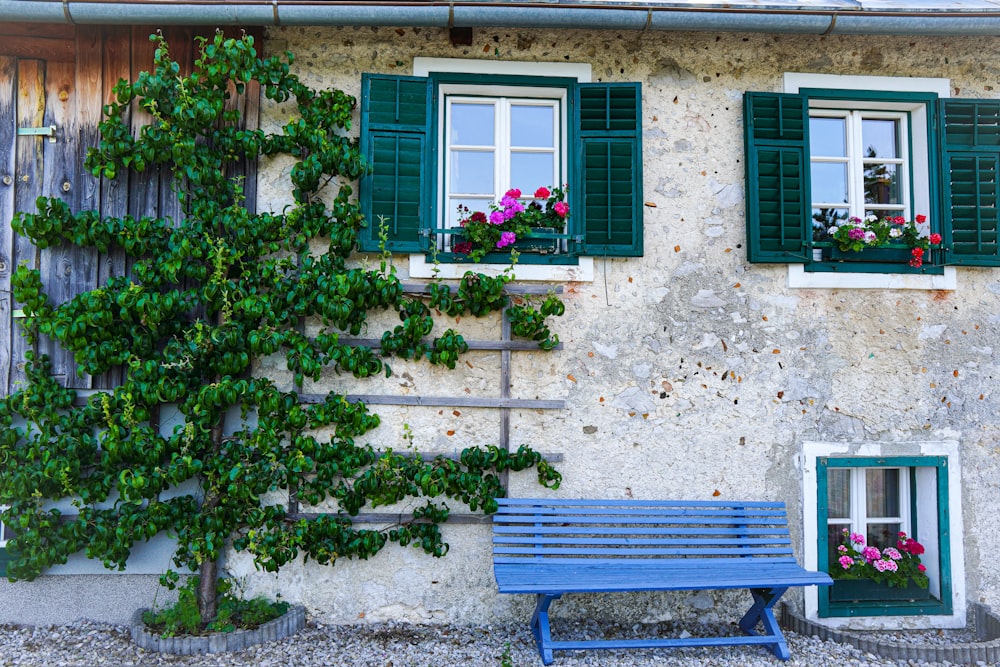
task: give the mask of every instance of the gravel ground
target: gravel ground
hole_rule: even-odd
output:
[[[0,625],[0,667],[19,666],[55,667],[60,666],[147,666],[170,665],[288,667],[328,666],[333,667],[514,667],[542,665],[527,624],[474,626],[412,625],[399,623],[344,626],[326,626],[311,622],[293,637],[233,653],[184,657],[151,653],[132,645],[127,627],[89,622],[80,622],[66,626],[26,627]],[[556,653],[555,667],[590,665],[613,667],[757,667],[785,665],[789,667],[900,667],[914,665],[944,667],[952,663],[894,661],[861,652],[848,645],[823,641],[786,631],[792,658],[784,663],[760,647],[729,647]],[[659,633],[675,635],[691,631],[700,635],[715,632],[738,635],[728,628],[679,628],[668,625],[623,627],[592,622],[572,623],[558,621],[556,634],[561,637],[636,637]],[[930,641],[949,641],[949,637],[937,632]],[[910,634],[910,641],[923,642],[926,637]],[[957,635],[951,641],[968,639]]]

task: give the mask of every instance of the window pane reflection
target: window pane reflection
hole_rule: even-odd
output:
[[[899,490],[900,470],[895,468],[873,468],[866,470],[866,494],[867,516],[872,517],[880,517],[887,518],[900,516],[900,499]]]
[[[829,118],[815,117],[810,119],[809,129],[810,133],[810,155],[828,157],[843,157],[847,156],[846,141],[846,119],[840,118]]]
[[[890,546],[895,546],[898,539],[898,534],[901,529],[901,524],[897,522],[895,523],[887,523],[869,524],[867,531],[867,543],[880,549]]]
[[[833,518],[850,518],[850,484],[851,470],[844,468],[828,468],[828,517]]]
[[[495,109],[493,104],[452,103],[451,108],[449,143],[467,146],[492,146],[494,142],[494,121]]]
[[[511,153],[511,169],[510,180],[512,187],[520,189],[524,194],[529,196],[542,186],[551,187],[554,181],[554,156],[550,153]]]
[[[451,176],[450,193],[478,194],[492,194],[494,185],[494,152],[478,151],[454,151],[451,156],[450,174]]]
[[[865,204],[901,204],[901,194],[900,171],[899,166],[895,164],[870,163],[865,166],[864,176],[865,198]]]
[[[554,108],[550,106],[522,105],[511,105],[511,145],[517,147],[533,147],[550,148],[554,146]]]
[[[814,202],[833,203],[846,203],[848,199],[848,188],[847,163],[823,163],[811,162],[811,176],[812,198]]]
[[[863,119],[862,124],[862,139],[864,150],[864,157],[899,158],[898,138],[899,134],[898,128],[899,124],[897,120],[887,119]]]

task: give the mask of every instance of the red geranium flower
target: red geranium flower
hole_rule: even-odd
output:
[[[929,242],[932,244],[939,244],[942,242],[942,238],[940,234],[936,233],[929,234]]]
[[[534,199],[546,199],[551,195],[550,191],[545,187],[543,186],[538,188],[534,194]]]
[[[926,222],[926,215],[922,214],[918,214],[915,218],[916,223],[921,224],[925,222]]]

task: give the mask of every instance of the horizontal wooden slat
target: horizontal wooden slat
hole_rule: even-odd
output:
[[[607,524],[611,523],[628,524],[696,524],[700,523],[709,524],[736,525],[744,524],[755,525],[767,524],[772,525],[785,525],[787,522],[774,519],[763,521],[750,517],[704,517],[678,516],[670,517],[668,521],[664,517],[652,516],[630,516],[626,519],[621,517],[614,518],[602,516],[591,517],[580,515],[571,516],[565,515],[538,515],[526,520],[524,516],[514,517],[498,514],[493,518],[496,523],[552,523]]]
[[[651,538],[625,537],[610,538],[600,537],[541,537],[536,535],[516,536],[505,535],[494,537],[493,544],[513,545],[524,544],[528,545],[549,544],[572,545],[576,546],[589,545],[615,545],[629,547],[643,546],[698,545],[773,545],[787,541],[780,538],[738,538],[700,537],[696,538],[688,537]]]
[[[559,593],[700,590],[736,588],[767,588],[825,584],[830,582],[828,574],[805,571],[790,558],[784,560],[752,561],[741,562],[735,559],[699,559],[684,563],[652,559],[641,561],[611,559],[592,565],[585,560],[532,563],[527,559],[517,562],[496,562],[494,567],[499,590],[504,593]]]
[[[772,501],[734,501],[712,500],[645,500],[623,499],[565,499],[509,498],[497,498],[497,503],[502,507],[529,505],[544,508],[572,506],[589,507],[620,507],[639,508],[662,507],[707,508],[736,507],[745,508],[768,508],[777,509],[784,512],[784,503]]]
[[[515,547],[495,546],[493,551],[495,555],[504,554],[566,556],[610,555],[624,558],[643,556],[695,556],[699,557],[710,556],[748,557],[759,555],[791,555],[791,548],[753,547],[711,548],[704,546],[700,547],[648,548],[637,547],[628,549],[591,546],[586,548],[558,547]]]
[[[535,535],[687,535],[691,536],[700,535],[720,536],[727,535],[753,536],[758,535],[777,535],[786,536],[790,533],[787,528],[768,528],[707,526],[691,528],[673,527],[668,528],[619,526],[610,527],[592,526],[583,527],[560,525],[546,525],[535,527],[518,525],[494,524],[494,534],[498,536],[530,534]]]

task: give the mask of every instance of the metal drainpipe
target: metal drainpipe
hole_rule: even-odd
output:
[[[932,9],[871,12],[861,2],[848,6],[819,3],[802,3],[797,10],[734,2],[721,9],[644,4],[626,5],[560,5],[495,2],[346,3],[309,0],[206,1],[185,3],[144,0],[117,2],[94,0],[0,0],[0,21],[88,24],[219,25],[269,26],[284,25],[467,27],[520,27],[524,28],[755,32],[779,33],[977,36],[1000,35],[1000,10],[967,11],[976,2],[940,2]]]

